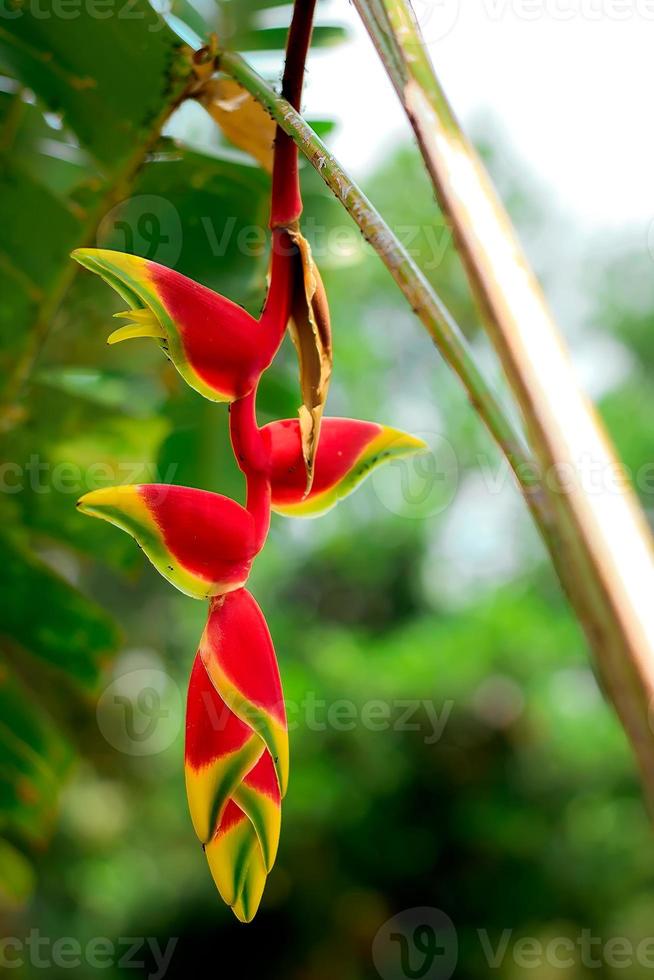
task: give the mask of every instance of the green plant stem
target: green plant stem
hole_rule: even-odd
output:
[[[479,158],[462,131],[437,78],[408,0],[354,0],[413,128],[441,208],[449,222],[488,331],[524,417],[530,445],[545,477],[543,483],[576,585],[569,593],[593,649],[601,674],[635,750],[650,801],[654,801],[654,739],[650,718],[654,684],[654,559],[648,526],[594,409],[580,389],[560,335],[508,217]],[[599,475],[601,486],[588,486],[591,474]]]
[[[527,481],[531,465],[522,440],[514,429],[498,399],[488,386],[463,334],[418,267],[364,194],[346,174],[320,139],[292,106],[277,94],[239,55],[232,52],[225,52],[218,58],[218,67],[237,81],[259,101],[283,130],[292,138],[332,191],[338,197],[389,270],[414,310],[427,328],[437,346],[462,381],[472,402],[482,416],[493,436],[505,453],[515,471],[524,470]]]
[[[217,59],[217,67],[240,83],[268,112],[271,116],[294,140],[302,152],[355,221],[364,236],[380,257],[444,358],[462,382],[470,401],[509,462],[529,508],[554,559],[561,564],[560,576],[567,590],[575,585],[566,573],[557,526],[553,521],[548,503],[542,492],[536,468],[520,434],[515,428],[501,403],[486,381],[471,349],[459,327],[417,265],[370,202],[302,117],[282,98],[235,52],[223,52]]]

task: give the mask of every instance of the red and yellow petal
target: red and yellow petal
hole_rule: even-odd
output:
[[[203,490],[169,485],[148,484],[102,488],[84,495],[78,502],[79,509],[84,513],[101,518],[121,528],[133,536],[159,572],[182,592],[196,598],[205,598],[223,594],[241,587],[247,579],[256,550],[256,540],[253,518],[245,509],[229,498]]]
[[[195,831],[202,844],[209,842],[214,835],[229,799],[242,781],[254,769],[265,750],[264,742],[228,708],[211,682],[199,654],[195,659],[190,678],[187,698],[185,752],[185,775],[188,804]]]
[[[266,872],[270,871],[276,858],[281,828],[281,796],[276,772],[269,752],[266,748],[256,764],[234,790],[233,798],[241,810],[246,813],[256,832],[263,856]]]
[[[257,732],[270,752],[277,776],[282,798],[287,789],[289,756],[287,724],[280,677],[274,649],[268,628],[260,608],[247,590],[241,589],[212,601],[208,622],[200,643],[199,651],[210,678],[222,698],[238,717]]]
[[[325,513],[356,488],[372,470],[390,459],[404,457],[425,451],[427,447],[423,441],[409,434],[393,428],[369,422],[342,418],[324,418],[322,424],[316,456],[312,489],[306,496],[306,474],[303,457],[299,420],[283,420],[270,423],[262,429],[269,437],[272,464],[271,475],[272,509],[285,516],[312,517]]]
[[[259,905],[268,873],[277,855],[281,823],[281,800],[288,776],[288,739],[280,679],[271,638],[259,607],[251,596],[243,589],[212,601],[208,623],[192,670],[187,706],[185,770],[189,805],[196,832],[202,841],[210,869],[221,896],[243,922],[251,921]]]
[[[205,852],[213,878],[221,896],[242,922],[252,921],[259,906],[267,878],[267,873],[258,837],[252,824],[246,815],[235,802],[230,801],[226,809],[219,827],[211,841],[205,847]]]
[[[221,295],[173,270],[137,256],[105,249],[78,249],[72,255],[79,263],[99,275],[125,299],[131,309],[124,317],[131,322],[113,333],[110,342],[139,337],[157,337],[178,371],[190,386],[210,400],[228,402],[244,395],[252,389],[264,369],[268,366],[282,339],[285,323],[277,330],[266,330],[241,307]]]

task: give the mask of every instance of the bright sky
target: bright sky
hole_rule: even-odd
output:
[[[525,162],[556,194],[558,207],[585,230],[630,225],[645,248],[654,212],[654,131],[652,107],[654,82],[654,0],[464,0],[414,0],[433,59],[449,97],[464,123],[485,116],[497,123],[520,163]],[[359,177],[406,128],[402,114],[354,8],[343,0],[333,0],[324,7],[324,15],[347,24],[353,38],[347,46],[313,56],[305,105],[311,115],[321,113],[339,119],[340,131],[333,144],[336,155]]]

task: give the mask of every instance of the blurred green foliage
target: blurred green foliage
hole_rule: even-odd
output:
[[[160,139],[154,128],[184,71],[179,20],[202,37],[217,28],[240,49],[267,52],[277,66],[283,35],[266,17],[262,0],[193,6],[183,0],[166,28],[144,7],[141,21],[31,22],[29,12],[0,29],[0,334],[4,383],[0,652],[0,907],[1,934],[24,945],[2,948],[5,958],[23,957],[13,976],[40,977],[39,956],[53,977],[94,976],[86,945],[105,936],[114,951],[101,973],[108,978],[152,975],[158,949],[175,940],[167,977],[186,977],[193,967],[284,980],[366,980],[380,976],[372,959],[373,939],[390,915],[423,905],[449,914],[458,935],[457,977],[645,977],[652,964],[612,965],[604,944],[622,937],[635,945],[654,934],[654,862],[651,832],[624,737],[591,672],[585,647],[506,469],[470,406],[378,261],[311,170],[304,171],[305,222],[332,304],[336,361],[329,411],[396,424],[425,435],[434,449],[431,467],[417,461],[376,473],[357,493],[320,521],[276,521],[251,579],[279,651],[291,726],[292,770],[280,854],[255,923],[241,928],[216,895],[187,816],[181,763],[184,690],[206,609],[167,588],[126,536],[75,513],[77,495],[103,483],[161,480],[206,487],[240,498],[244,492],[227,443],[226,412],[187,389],[151,343],[105,347],[116,299],[99,280],[74,271],[66,253],[85,241],[135,251],[177,267],[256,311],[265,291],[267,177],[224,143],[196,105],[179,109]],[[643,291],[651,266],[626,255],[576,287],[595,299],[569,340],[603,379],[607,349],[620,367],[600,387],[602,413],[650,508],[654,296]],[[452,244],[412,147],[381,163],[365,188],[415,255],[495,374]],[[488,144],[487,159],[540,268],[547,268],[539,198]],[[577,951],[570,966],[522,966],[515,943],[522,937],[579,941],[587,929],[596,938],[594,967]],[[262,388],[261,419],[293,415],[299,400],[294,356],[288,343]],[[81,965],[56,965],[52,946],[66,936],[81,945]],[[41,948],[25,945],[32,929],[48,941]],[[486,957],[509,936],[496,968]],[[142,937],[130,964],[125,937]],[[85,87],[61,83],[63,76],[93,80]],[[334,40],[334,25],[324,24],[323,41]]]

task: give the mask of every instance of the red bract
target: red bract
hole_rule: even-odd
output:
[[[271,505],[273,510],[286,516],[315,517],[328,511],[341,499],[350,493],[377,467],[388,461],[424,452],[427,447],[423,441],[400,430],[374,423],[342,418],[325,418],[322,422],[315,458],[314,477],[311,489],[307,493],[299,421],[285,420],[270,423],[262,429],[263,438],[268,440],[271,464]]]
[[[252,514],[229,498],[202,490],[175,486],[155,484],[111,487],[89,492],[78,501],[80,511],[108,521],[131,534],[161,574],[183,592],[196,598],[207,598],[240,588],[247,579],[253,559],[258,549],[257,525]]]
[[[101,249],[78,249],[72,255],[78,262],[99,275],[123,297],[131,309],[116,315],[130,322],[110,334],[109,343],[138,338],[155,338],[187,383],[210,400],[230,402],[248,393],[275,356],[284,335],[290,315],[296,248],[285,229],[275,229],[272,236],[272,258],[269,289],[262,314],[258,320],[230,300],[174,270],[137,256]]]
[[[280,803],[288,781],[288,734],[280,678],[272,642],[263,615],[251,595],[243,589],[212,601],[208,622],[195,660],[188,690],[185,761],[187,796],[195,830],[203,845],[216,884],[224,900],[232,906],[238,917],[248,922],[257,910],[267,873],[273,865],[277,850],[281,821]]]
[[[205,630],[198,651],[213,685],[234,713],[255,729],[273,756],[282,794],[286,792],[288,780],[288,745],[285,708],[275,653],[269,631],[260,609],[248,590],[241,589],[236,592],[213,600]]]
[[[251,479],[268,480],[270,488],[270,505],[273,511],[287,516],[314,517],[324,513],[349,494],[376,468],[386,462],[425,452],[428,447],[424,441],[401,430],[371,422],[342,418],[323,418],[314,460],[314,476],[311,487],[307,491],[301,428],[301,422],[296,419],[278,420],[259,429],[256,421],[255,398],[253,394],[231,405],[230,430],[233,449],[240,467]]]
[[[202,843],[208,842],[214,834],[226,806],[236,787],[261,757],[265,746],[255,732],[232,712],[220,696],[211,681],[200,656],[196,654],[190,678],[187,696],[185,762],[187,797],[195,832]]]

